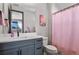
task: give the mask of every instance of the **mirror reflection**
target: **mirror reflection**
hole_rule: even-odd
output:
[[[22,33],[23,31],[23,12],[15,10],[10,10],[10,18],[11,24],[10,22],[11,27],[10,25],[11,31],[12,32],[17,32],[18,31]]]

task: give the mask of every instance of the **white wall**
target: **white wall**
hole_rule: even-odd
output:
[[[35,4],[35,5],[33,4],[32,5],[28,5],[28,4],[19,4],[18,5],[16,4],[16,5],[13,5],[13,9],[15,9],[15,10],[23,11],[24,12],[24,28],[26,28],[26,27],[28,23],[27,22],[30,19],[34,20],[34,21],[30,21],[31,25],[35,24],[36,27],[36,31],[38,35],[42,35],[42,36],[48,36],[48,10],[47,10],[47,5],[46,4],[40,3],[40,4]],[[40,15],[44,15],[46,19],[46,22],[47,23],[46,26],[41,26],[39,25],[39,17]],[[33,14],[31,13],[31,16],[30,13],[27,12],[33,12]],[[35,16],[35,19],[33,17]],[[28,15],[28,18],[27,15]],[[33,16],[33,15],[35,15]],[[33,19],[32,18],[33,18]],[[28,20],[27,19],[28,19]]]
[[[48,36],[48,15],[47,4],[41,3],[36,6],[37,18],[37,22],[36,26],[37,28],[36,29],[38,34],[44,36]],[[40,26],[39,23],[39,17],[40,15],[44,15],[46,20],[46,26]]]
[[[51,12],[53,13],[60,10],[68,7],[76,3],[54,3],[52,4],[51,5]]]
[[[0,10],[2,10],[3,6],[2,7],[2,3],[0,3]]]
[[[4,18],[7,19],[8,19],[8,8],[9,4],[8,3],[4,3],[4,11],[3,9],[4,13]]]
[[[52,17],[51,8],[51,4],[47,4],[48,14],[48,44],[51,44],[52,43],[51,39],[52,41]]]
[[[0,34],[1,34],[3,29],[1,28],[3,28],[0,24]],[[0,11],[2,11],[2,3],[0,3]]]

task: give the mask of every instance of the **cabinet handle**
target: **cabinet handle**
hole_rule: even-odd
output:
[[[17,52],[17,55],[19,55],[19,49]]]
[[[41,47],[36,48],[39,49],[41,49]]]
[[[20,49],[20,56],[22,54]]]

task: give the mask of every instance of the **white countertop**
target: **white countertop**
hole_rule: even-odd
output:
[[[17,38],[13,37],[12,38],[10,37],[0,37],[0,43],[13,42],[14,41],[27,40],[38,38],[42,38],[42,36],[31,36],[27,37],[15,37]]]
[[[36,34],[38,33],[20,33],[20,37],[14,36],[16,37],[11,37],[10,34],[0,34],[0,43],[13,42],[14,41],[27,40],[38,38],[48,39],[48,37],[40,36]]]

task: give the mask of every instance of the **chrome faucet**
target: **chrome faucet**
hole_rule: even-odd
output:
[[[19,28],[17,26],[17,37],[19,37]]]

